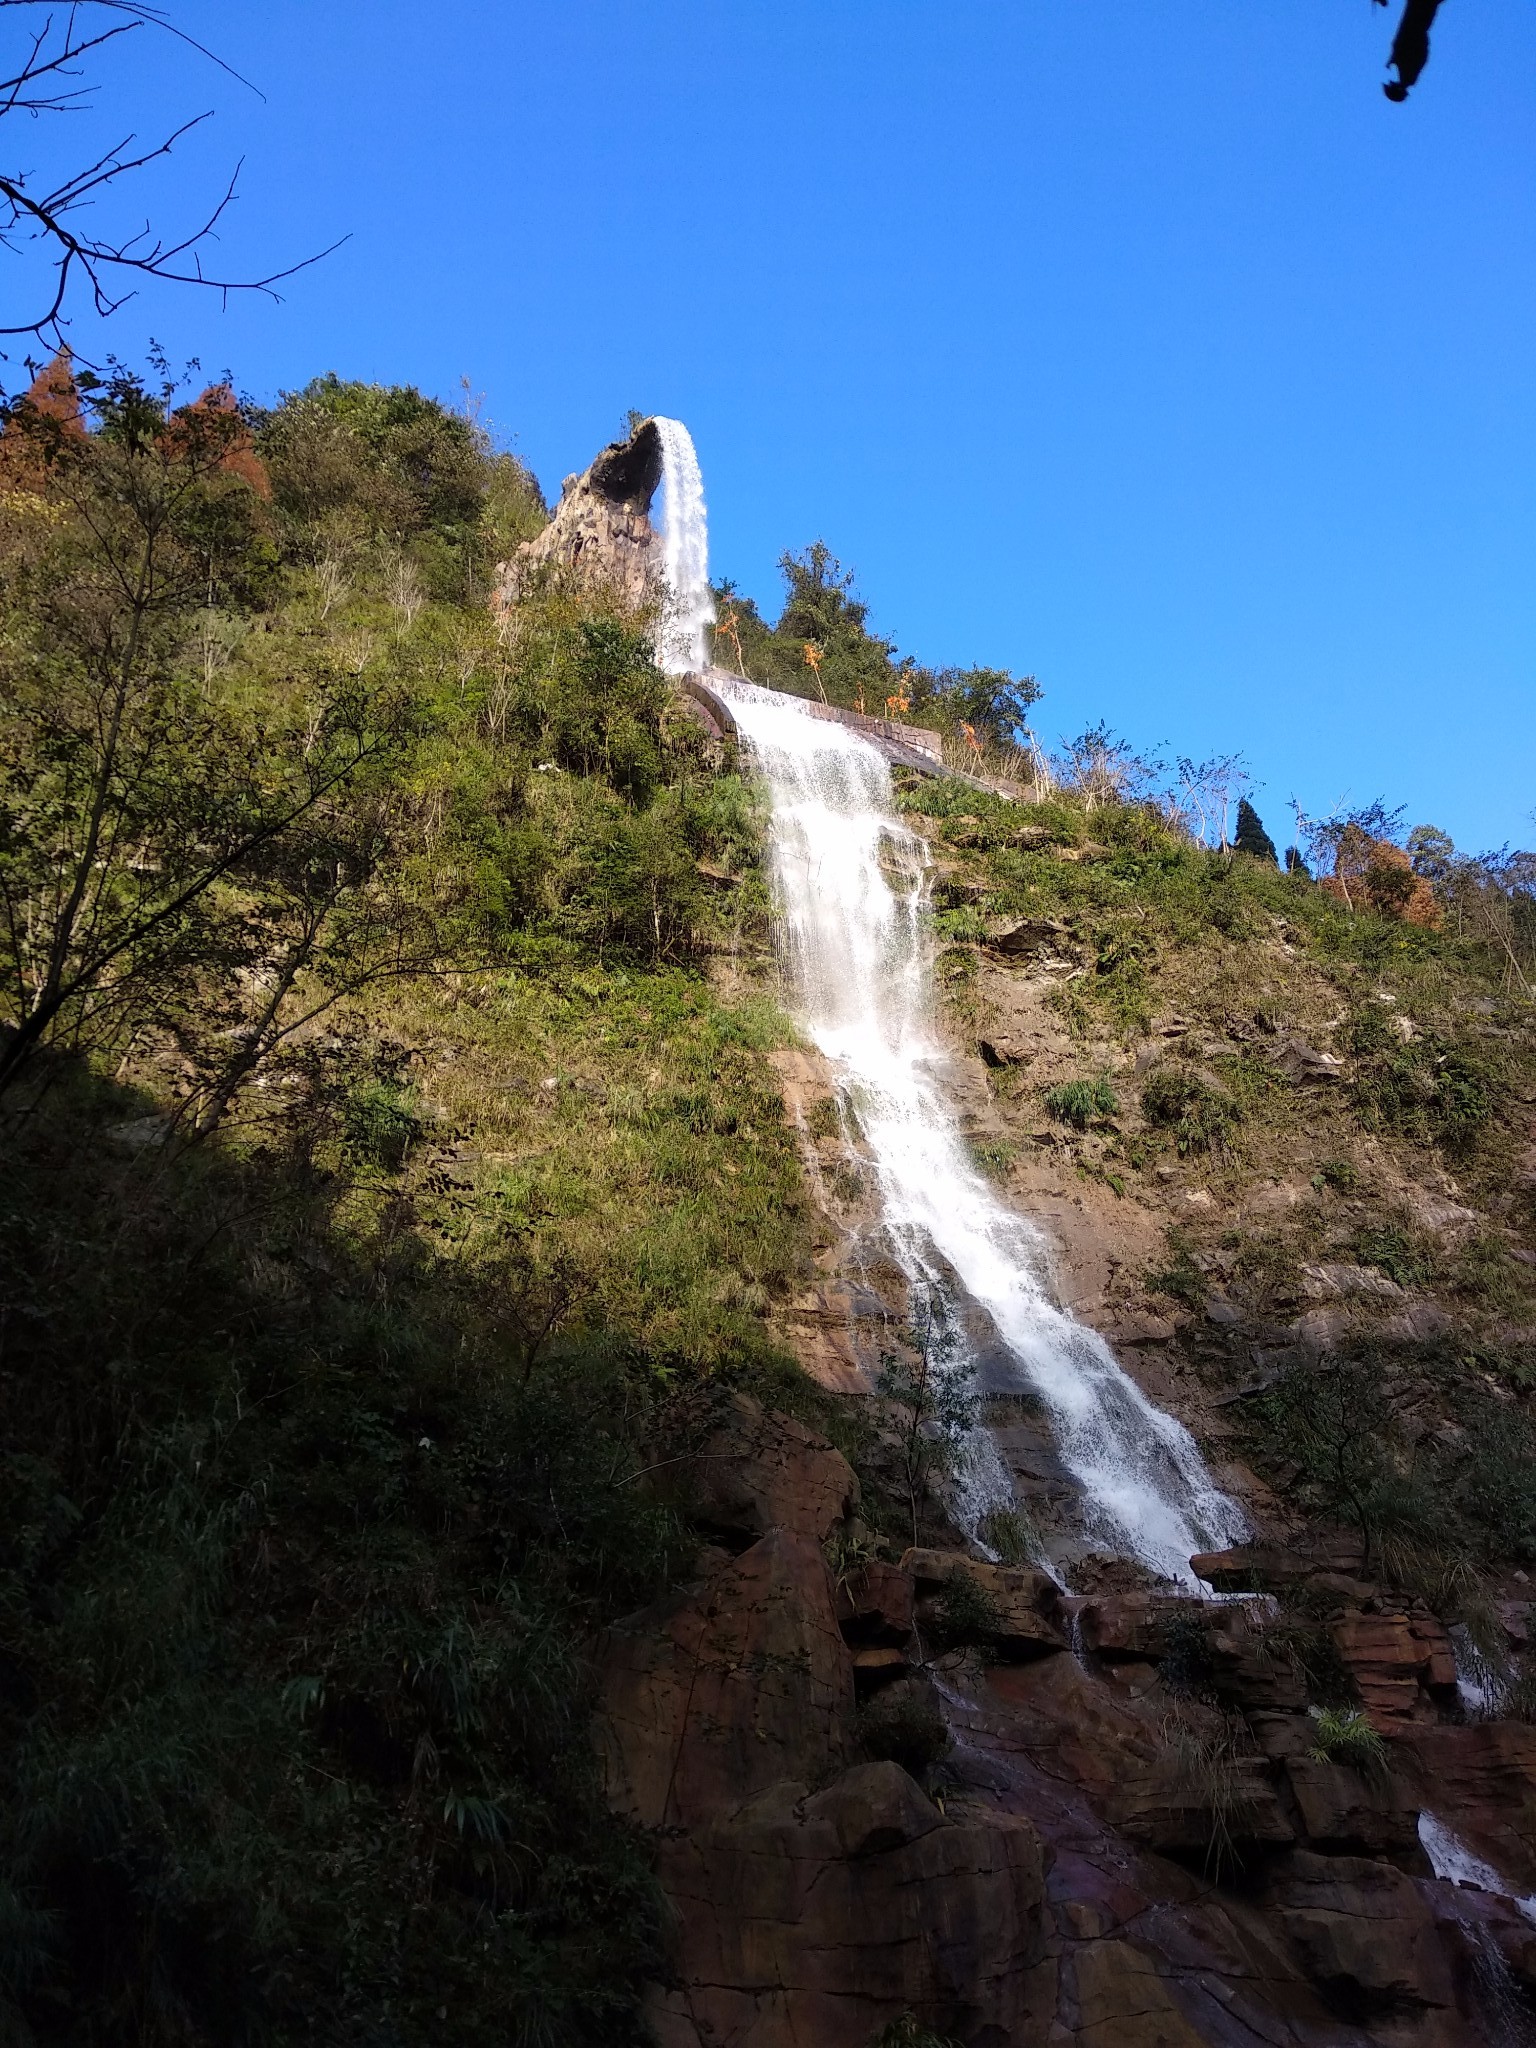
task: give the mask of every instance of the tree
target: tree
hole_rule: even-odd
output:
[[[211,115],[203,113],[183,123],[152,148],[137,149],[133,135],[67,169],[51,171],[40,185],[22,168],[0,169],[0,245],[20,259],[34,297],[23,318],[0,328],[0,340],[33,341],[49,352],[62,348],[72,308],[82,300],[103,318],[117,311],[146,279],[199,286],[219,293],[256,292],[276,298],[275,286],[329,253],[330,249],[255,279],[205,273],[201,254],[235,197],[239,166],[214,206],[185,229],[163,232],[141,221],[114,231],[95,228],[94,211],[123,183],[173,151],[178,142]],[[55,17],[44,0],[0,0],[21,33],[0,85],[0,121],[12,116],[15,142],[43,115],[79,113],[95,88],[74,83],[109,45],[148,26],[176,36],[218,63],[205,49],[171,25],[149,0],[79,0]]]
[[[0,553],[0,657],[6,681],[0,718],[0,982],[11,1023],[0,1049],[0,1090],[46,1045],[109,1046],[154,1017],[166,1023],[190,974],[222,958],[231,987],[252,965],[233,936],[259,912],[232,918],[221,889],[285,871],[305,902],[337,901],[360,856],[335,838],[301,851],[338,796],[399,750],[401,712],[355,679],[325,675],[297,691],[288,721],[259,724],[198,683],[185,658],[189,623],[213,602],[254,602],[273,569],[264,502],[245,469],[249,431],[233,406],[205,401],[173,411],[169,394],[122,373],[89,393],[97,431],[71,435],[49,414],[22,406],[6,429],[5,456],[39,464],[47,492],[14,494]],[[254,1042],[235,1031],[236,1056],[249,1064]],[[323,916],[299,951],[307,959],[325,929]]]
[[[1258,814],[1246,797],[1241,797],[1238,804],[1236,833],[1233,843],[1235,849],[1274,865],[1278,863],[1277,851]]]

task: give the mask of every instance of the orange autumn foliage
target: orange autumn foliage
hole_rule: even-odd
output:
[[[1437,929],[1443,922],[1443,913],[1426,878],[1415,874],[1407,852],[1388,841],[1372,838],[1357,826],[1345,826],[1336,847],[1333,874],[1320,878],[1320,887],[1354,910],[1369,910],[1378,916],[1429,929]]]

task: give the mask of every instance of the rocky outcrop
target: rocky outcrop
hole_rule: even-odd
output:
[[[533,539],[520,545],[509,560],[498,566],[493,589],[493,608],[504,617],[527,591],[549,576],[566,581],[579,590],[608,592],[630,607],[643,607],[655,601],[658,570],[657,538],[648,514],[662,475],[662,446],[654,419],[639,422],[626,439],[606,446],[583,474],[566,478],[559,504],[549,524]]]
[[[603,1745],[611,1802],[643,1825],[691,1827],[717,1820],[778,1783],[812,1781],[849,1756],[852,1747],[854,1695],[850,1661],[839,1630],[831,1574],[814,1538],[776,1528],[693,1591],[643,1612],[609,1633],[600,1666],[604,1702]]]
[[[971,2038],[1022,2042],[1030,2039],[1031,1970],[1044,1946],[1042,1851],[1038,1836],[1026,1819],[942,1812],[895,1762],[856,1766],[815,1796],[799,1784],[782,1785],[712,1826],[662,1844],[658,1870],[683,1927],[675,1982],[656,1993],[651,2014],[661,2048],[865,2048],[875,2029],[908,2013]]]

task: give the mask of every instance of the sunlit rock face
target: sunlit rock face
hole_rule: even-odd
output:
[[[651,505],[662,480],[663,444],[657,421],[648,419],[636,425],[627,439],[606,446],[583,474],[566,478],[559,504],[549,524],[497,568],[492,605],[504,615],[540,580],[553,576],[587,592],[601,589],[636,607],[655,602],[662,570],[659,537],[650,520]]]

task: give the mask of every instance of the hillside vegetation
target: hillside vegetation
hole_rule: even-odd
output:
[[[759,798],[684,715],[650,660],[648,618],[547,587],[497,628],[486,604],[492,567],[546,517],[535,481],[465,420],[415,393],[320,379],[261,416],[121,375],[76,394],[57,372],[12,412],[0,450],[0,1256],[5,1267],[0,1442],[0,2028],[36,2043],[614,2043],[640,2039],[638,1995],[663,1933],[645,1846],[604,1809],[587,1738],[592,1635],[684,1574],[694,1540],[662,1473],[713,1391],[747,1386],[860,1442],[766,1336],[764,1314],[809,1275],[816,1222],[769,1055],[792,1035],[773,998]],[[1180,1317],[1211,1389],[1255,1378],[1238,1336],[1280,1353],[1240,1408],[1252,1459],[1314,1508],[1392,1544],[1401,1571],[1457,1575],[1470,1612],[1485,1578],[1536,1554],[1531,1141],[1531,906],[1518,876],[1419,842],[1440,922],[1406,923],[1388,888],[1358,904],[1260,858],[1205,848],[1154,802],[1071,775],[1049,800],[1021,809],[958,781],[913,783],[902,798],[936,850],[939,964],[959,1033],[994,1046],[996,1091],[1020,1133],[1116,1196],[1203,1187],[1214,1207],[1180,1214],[1149,1287]],[[990,669],[931,673],[896,659],[825,549],[792,561],[777,623],[725,591],[745,667],[759,680],[932,722],[1017,766],[1035,686]],[[1307,1397],[1310,1356],[1278,1339],[1316,1263],[1365,1269],[1443,1310],[1417,1337],[1348,1338],[1336,1428]],[[1005,933],[1034,920],[1056,961],[1041,984],[1066,1050],[1034,1066],[998,1052],[983,972]],[[1309,1191],[1262,1227],[1234,1227],[1243,1192],[1265,1180]],[[1449,1235],[1409,1199],[1431,1185],[1474,1218]],[[1200,1320],[1213,1293],[1236,1306],[1231,1342]]]

